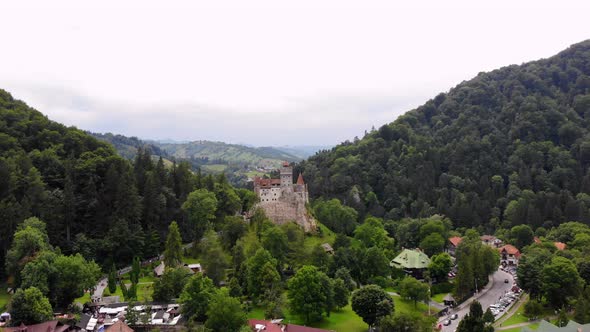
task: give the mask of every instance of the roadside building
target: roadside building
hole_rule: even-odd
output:
[[[423,279],[424,272],[430,264],[430,259],[425,253],[418,249],[404,249],[401,253],[390,262],[390,266],[401,269],[408,275],[412,276],[417,279]]]
[[[515,247],[512,245],[508,244],[498,248],[498,249],[500,253],[501,264],[504,266],[512,266],[517,265],[521,255],[520,251]]]

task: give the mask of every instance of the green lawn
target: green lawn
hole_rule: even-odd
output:
[[[6,294],[7,286],[4,284],[0,284],[0,311],[4,311],[4,310],[9,302],[10,300],[10,296],[7,292]]]
[[[514,328],[505,330],[502,330],[502,332],[520,332],[522,331],[522,327],[518,327]],[[537,330],[539,326],[539,323],[533,323],[533,324],[526,326],[529,328],[533,330]]]
[[[227,165],[221,164],[212,164],[210,165],[204,165],[202,166],[203,170],[205,170],[211,172],[219,173],[224,172],[227,167]]]
[[[516,324],[528,322],[529,318],[524,315],[524,305],[523,303],[514,314],[503,323],[499,326],[508,326]]]
[[[151,301],[153,292],[153,282],[141,282],[138,284],[137,295],[137,300],[142,302],[147,301]],[[118,284],[115,294],[109,294],[108,289],[105,290],[104,296],[120,296],[120,301],[124,301],[124,298],[122,290]]]
[[[418,312],[423,313],[428,313],[428,305],[427,305],[419,301],[415,307],[413,301],[405,300],[398,296],[393,296],[394,301],[395,305],[395,312],[414,313]],[[431,313],[437,312],[436,308],[430,307]]]
[[[367,332],[368,326],[362,320],[362,319],[353,312],[350,305],[348,305],[340,310],[331,313],[330,317],[326,317],[321,321],[316,323],[310,324],[310,326],[330,330],[334,330],[340,332]],[[304,324],[300,317],[291,314],[289,310],[284,310],[285,316],[284,322],[300,325]],[[264,308],[256,307],[247,314],[249,319],[264,319]]]
[[[324,317],[322,321],[310,325],[310,326],[340,332],[366,332],[368,327],[357,314],[353,312],[351,306],[349,305],[340,310],[331,313],[330,317]],[[413,302],[402,299],[398,296],[394,296],[395,312],[401,312],[412,313],[419,312],[424,313],[428,312],[428,306],[423,303],[419,303],[415,307]],[[284,322],[302,325],[304,324],[300,317],[291,314],[287,306],[284,310]],[[255,307],[247,314],[248,318],[255,319],[264,319],[264,309],[260,307]],[[431,308],[432,313],[436,312],[435,308]]]
[[[448,294],[444,293],[440,293],[442,294],[435,294],[431,299],[436,302],[440,303],[444,303],[443,302],[444,297]]]
[[[324,243],[328,243],[333,244],[336,237],[335,233],[330,230],[325,226],[318,222],[318,226],[321,230],[321,237],[317,235],[309,236],[305,236],[304,243],[304,247],[307,254],[311,254],[311,253],[315,247],[319,246]]]
[[[74,300],[74,302],[78,302],[79,303],[84,304],[91,301],[91,293],[87,292],[85,292],[83,296]]]

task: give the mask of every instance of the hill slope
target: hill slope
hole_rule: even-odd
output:
[[[272,147],[247,147],[247,146],[208,141],[196,141],[188,143],[152,143],[160,148],[170,155],[182,159],[202,160],[202,164],[243,164],[258,167],[267,167],[269,168],[278,167],[282,161],[299,161],[301,158]]]
[[[148,148],[153,156],[160,156],[165,157],[168,155],[162,150],[153,144],[148,143],[135,137],[129,137],[117,134],[107,133],[102,134],[98,133],[86,132],[90,135],[102,141],[109,143],[114,146],[118,153],[123,157],[130,160],[134,159],[136,156],[139,148]]]
[[[321,152],[301,165],[313,196],[336,197],[361,212],[396,219],[408,216],[417,217],[440,213],[449,216],[457,226],[485,226],[489,228],[505,225],[525,223],[535,226],[547,226],[569,220],[590,221],[590,174],[588,168],[590,161],[590,40],[575,45],[553,57],[520,65],[513,65],[479,75],[434,98],[354,143],[346,142],[329,151]]]
[[[34,216],[45,221],[49,242],[66,254],[79,252],[87,258],[109,267],[114,263],[120,266],[128,264],[134,256],[153,257],[159,252],[161,242],[164,238],[171,220],[178,221],[185,239],[192,234],[193,227],[189,224],[181,207],[188,194],[205,181],[215,187],[214,178],[202,178],[192,173],[188,163],[180,162],[168,168],[163,163],[155,162],[148,153],[143,152],[132,162],[119,157],[111,145],[100,141],[80,130],[57,123],[0,89],[0,219],[2,227],[0,234],[0,281],[5,274],[5,260],[16,228],[24,219]]]

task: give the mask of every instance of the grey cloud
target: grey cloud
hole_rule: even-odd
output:
[[[194,103],[184,104],[158,104],[126,103],[96,99],[74,90],[58,86],[30,85],[18,83],[6,85],[13,88],[14,96],[25,101],[54,120],[86,130],[98,132],[110,132],[150,139],[159,139],[168,138],[180,140],[197,140],[201,139],[231,142],[240,142],[257,145],[320,144],[331,145],[358,136],[373,125],[377,127],[385,123],[393,121],[396,117],[425,100],[422,96],[361,96],[339,95],[316,97],[293,97],[285,98],[287,107],[279,109],[251,110],[241,110]]]

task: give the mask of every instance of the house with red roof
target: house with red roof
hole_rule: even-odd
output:
[[[501,264],[504,266],[511,265],[518,265],[518,262],[521,255],[520,250],[513,246],[514,245],[507,244],[497,249],[500,251]]]
[[[16,327],[4,327],[4,332],[65,332],[70,330],[71,326],[63,324],[56,320],[52,320],[54,321],[49,321],[37,324],[26,325],[21,323],[21,325]]]
[[[556,248],[557,250],[562,251],[566,249],[567,247],[567,245],[565,243],[561,242],[553,242],[553,244]],[[543,243],[539,238],[535,236],[533,240],[534,240],[534,243],[539,245]]]
[[[254,319],[249,319],[248,324],[253,332],[334,332],[336,331],[316,328],[298,325],[292,324],[283,324],[282,320],[275,320],[271,321]]]
[[[458,247],[462,240],[462,238],[457,236],[455,236],[448,239],[448,241],[447,252],[450,253],[448,254],[454,257],[456,252],[457,247]]]

